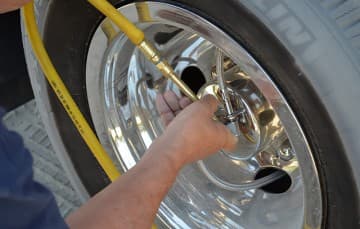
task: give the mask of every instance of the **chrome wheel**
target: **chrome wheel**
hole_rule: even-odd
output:
[[[221,98],[215,55],[217,46],[226,56],[224,64],[224,77],[234,111],[244,111],[240,118],[226,124],[239,136],[239,147],[233,152],[220,152],[199,163],[185,167],[179,175],[176,182],[159,209],[159,217],[164,225],[180,228],[206,227],[243,228],[298,228],[302,227],[317,228],[321,225],[322,206],[320,186],[315,164],[305,136],[290,107],[272,80],[248,52],[218,28],[206,20],[184,9],[163,3],[150,2],[125,5],[118,9],[145,31],[148,38],[155,44],[185,82],[200,96],[211,93]],[[155,107],[155,95],[170,89],[180,95],[179,91],[173,83],[166,80],[110,22],[104,20],[97,29],[90,44],[86,70],[88,98],[95,129],[106,128],[108,136],[102,140],[111,142],[108,150],[115,155],[122,170],[126,171],[136,164],[154,139],[164,130]],[[234,191],[231,187],[248,184],[266,177],[275,171],[279,171],[283,174],[280,180],[256,189]]]

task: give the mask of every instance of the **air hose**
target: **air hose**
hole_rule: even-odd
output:
[[[29,40],[32,46],[35,55],[43,71],[46,78],[83,139],[98,162],[106,174],[112,182],[116,180],[120,176],[120,172],[116,168],[110,157],[105,151],[91,128],[87,122],[58,74],[49,57],[43,44],[37,25],[34,10],[34,5],[32,1],[24,6],[23,13],[25,20],[25,25]],[[198,99],[188,86],[179,79],[169,64],[164,60],[162,60],[158,52],[150,43],[146,41],[144,33],[113,7],[110,3],[105,0],[88,0],[91,4],[106,16],[125,33],[128,37],[144,54],[151,62],[155,64],[162,74],[166,77],[170,78],[182,91],[187,96],[194,101]],[[157,228],[156,225],[152,225],[152,228]]]
[[[54,67],[43,45],[40,34],[37,27],[34,11],[33,1],[24,6],[24,11],[25,24],[29,39],[36,57],[49,83],[54,91],[85,142],[111,181],[113,181],[120,176],[120,175],[112,161],[103,148],[92,130],[77,106]],[[158,52],[150,43],[146,41],[144,33],[113,7],[110,3],[105,0],[88,0],[91,4],[107,17],[124,32],[131,42],[133,42],[145,55],[148,59],[154,63],[164,76],[170,78],[183,92],[186,95],[193,100],[197,100],[196,96],[176,75],[173,70],[167,62],[162,60]]]
[[[111,181],[116,180],[120,175],[119,171],[118,171],[110,158],[103,148],[93,131],[85,119],[80,110],[71,96],[56,70],[55,69],[44,47],[36,22],[33,1],[24,6],[23,13],[25,20],[25,24],[28,36],[33,49],[33,51],[49,83],[71,119],[85,142]]]
[[[29,40],[32,46],[35,55],[50,85],[65,109],[81,136],[104,171],[111,181],[116,180],[120,175],[113,162],[105,151],[91,128],[87,122],[67,89],[49,58],[42,41],[36,22],[33,1],[24,6],[23,13],[25,20],[25,25]],[[183,93],[193,101],[199,100],[193,92],[176,74],[170,65],[166,61],[162,59],[157,50],[151,43],[146,40],[143,32],[139,29],[125,17],[113,6],[106,0],[87,0],[91,4],[113,22],[129,39],[133,44],[137,46],[150,61],[158,68],[162,75],[168,78],[176,84]],[[247,183],[246,187],[232,187],[232,189],[238,191],[248,187],[255,188]],[[270,180],[274,180],[278,174],[274,175]],[[255,186],[259,186],[260,181],[257,181]],[[154,224],[152,227],[157,228]],[[267,181],[269,182],[269,177]]]

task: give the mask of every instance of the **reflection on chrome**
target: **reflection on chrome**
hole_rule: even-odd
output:
[[[164,228],[266,228],[270,229],[287,228],[299,228],[306,224],[311,228],[318,228],[321,224],[322,208],[320,186],[311,152],[300,126],[285,99],[267,74],[241,46],[208,21],[186,10],[164,3],[149,2],[141,7],[131,3],[120,8],[121,12],[143,29],[151,42],[155,44],[180,77],[189,66],[198,68],[206,82],[199,90],[199,95],[212,94],[218,96],[221,102],[216,71],[215,46],[224,52],[224,78],[234,110],[244,110],[246,115],[234,123],[243,131],[256,140],[252,144],[240,134],[238,147],[235,151],[217,153],[203,161],[207,169],[218,178],[232,184],[239,184],[252,181],[262,168],[277,168],[285,171],[291,178],[291,186],[286,192],[279,194],[267,193],[261,189],[232,192],[219,187],[210,181],[201,171],[196,164],[189,165],[183,168],[171,190],[162,203],[158,213],[159,219]],[[156,95],[167,90],[172,90],[179,95],[181,94],[173,83],[163,78],[154,66],[145,59],[126,37],[105,20],[98,27],[91,42],[87,62],[87,81],[92,83],[87,84],[88,94],[97,96],[89,96],[89,103],[94,123],[104,123],[113,152],[119,160],[122,171],[126,171],[137,163],[155,138],[161,134],[164,129],[155,106]],[[284,158],[279,149],[288,142],[294,155],[290,158]]]

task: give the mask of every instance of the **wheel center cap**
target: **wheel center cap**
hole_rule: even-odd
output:
[[[238,139],[236,149],[230,152],[223,150],[224,155],[232,159],[241,160],[246,160],[252,157],[263,149],[271,139],[269,137],[276,130],[269,127],[274,124],[275,113],[271,109],[267,109],[269,106],[256,87],[252,88],[247,79],[233,80],[226,85],[234,112],[233,114],[227,114],[221,94],[222,93],[216,80],[208,82],[199,89],[198,96],[200,98],[210,94],[216,97],[220,103],[220,106],[215,114],[219,120],[227,126]],[[270,133],[270,128],[272,133]]]

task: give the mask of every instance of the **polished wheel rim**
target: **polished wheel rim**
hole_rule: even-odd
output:
[[[209,94],[216,95],[223,103],[219,86],[219,77],[216,71],[216,46],[224,55],[224,81],[230,94],[232,107],[237,111],[242,111],[242,116],[232,122],[226,122],[227,126],[239,137],[239,147],[233,152],[219,152],[204,160],[185,167],[178,176],[177,180],[161,205],[158,215],[162,225],[183,228],[203,227],[246,228],[283,228],[296,227],[319,228],[321,224],[322,207],[320,186],[316,167],[306,138],[289,105],[269,76],[244,48],[210,22],[182,8],[164,3],[147,2],[125,5],[118,9],[145,31],[147,38],[154,43],[178,74],[200,97]],[[172,90],[179,95],[181,94],[173,83],[163,78],[153,65],[146,61],[140,53],[120,31],[107,20],[103,20],[97,29],[90,43],[86,69],[87,91],[93,122],[102,142],[113,155],[122,171],[126,171],[136,164],[154,139],[165,130],[155,106],[156,95],[167,90]],[[281,179],[257,189],[233,190],[229,187],[245,185],[264,179],[275,172],[282,173]],[[219,118],[226,107],[225,103],[219,110]]]

